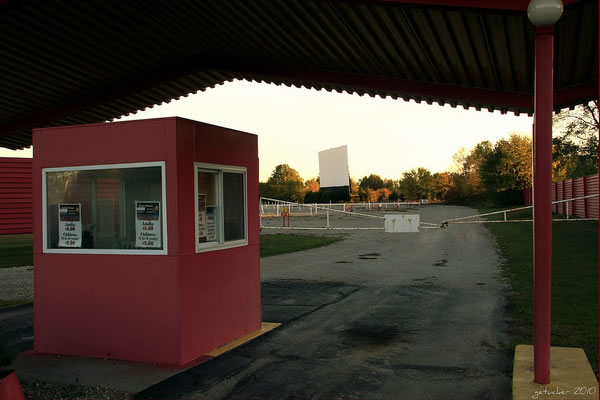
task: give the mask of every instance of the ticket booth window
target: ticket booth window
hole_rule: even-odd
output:
[[[246,169],[241,167],[235,167],[196,163],[195,167],[196,227],[196,252],[247,245],[247,212]]]
[[[152,163],[139,163],[43,169],[44,217],[44,252],[73,253],[146,254],[166,254],[166,205],[164,167],[163,161]]]

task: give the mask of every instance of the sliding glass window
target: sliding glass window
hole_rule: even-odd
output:
[[[246,180],[246,168],[238,167],[196,163],[195,167],[196,223],[196,252],[247,245],[247,203]]]

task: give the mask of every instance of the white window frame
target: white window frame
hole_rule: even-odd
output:
[[[196,253],[234,248],[248,245],[248,215],[247,192],[247,168],[245,167],[194,162],[194,197],[195,245]],[[244,239],[224,242],[224,214],[223,191],[223,172],[236,173],[243,174],[244,234]],[[213,242],[199,243],[198,198],[198,174],[199,170],[207,170],[207,172],[216,172],[217,176],[217,207],[218,211],[217,226],[217,241]]]
[[[76,166],[45,168],[42,169],[42,208],[43,230],[43,253],[78,254],[109,254],[132,255],[168,255],[167,203],[166,188],[166,166],[164,161],[158,161],[156,162],[149,162],[110,164]],[[161,199],[162,226],[163,230],[161,234],[162,240],[162,249],[100,249],[66,248],[48,248],[47,217],[47,172],[59,172],[89,170],[118,169],[134,168],[153,167],[161,166],[161,184],[162,188]]]

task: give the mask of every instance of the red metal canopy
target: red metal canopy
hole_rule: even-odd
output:
[[[63,2],[47,0],[3,0],[0,5],[0,147],[15,149],[30,146],[32,127],[102,122],[208,88],[229,80],[244,79],[421,101],[530,114],[533,110],[534,62],[534,28],[526,17],[527,0],[486,1],[434,0],[413,1],[399,0],[221,0],[168,2],[153,0]],[[569,0],[565,2],[565,13],[555,28],[554,110],[569,107],[598,97],[598,0]]]

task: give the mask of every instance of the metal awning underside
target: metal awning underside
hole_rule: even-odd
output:
[[[31,129],[37,127],[102,122],[235,79],[242,79],[398,98],[528,114],[533,113],[534,51],[534,28],[526,17],[527,0],[485,1],[432,0],[418,1],[388,0],[225,0],[133,1],[91,0],[71,2],[46,0],[0,0],[0,147],[15,149],[31,145]],[[565,14],[555,27],[555,109],[570,107],[598,96],[598,0],[565,0]]]

